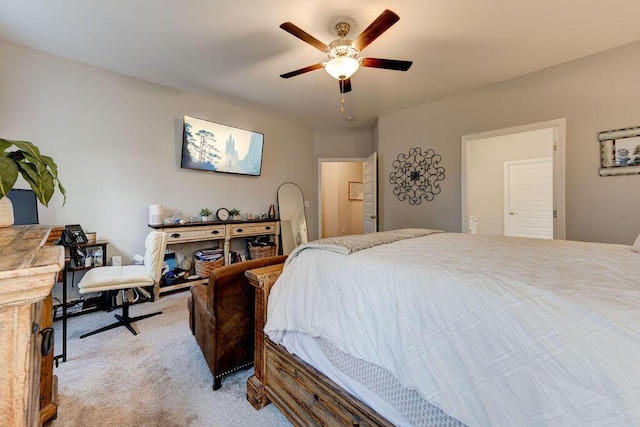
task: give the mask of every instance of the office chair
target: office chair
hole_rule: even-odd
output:
[[[97,267],[87,271],[77,286],[81,294],[96,292],[119,290],[123,291],[122,315],[116,314],[114,315],[118,322],[84,334],[79,337],[82,338],[121,326],[125,326],[133,334],[138,335],[131,323],[163,313],[157,312],[129,318],[129,301],[126,294],[127,289],[152,286],[160,280],[164,259],[164,255],[168,238],[166,233],[162,232],[152,231],[147,236],[145,240],[145,246],[144,265],[111,266]]]

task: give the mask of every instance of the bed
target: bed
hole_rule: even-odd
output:
[[[256,372],[248,381],[248,399],[257,409],[272,400],[294,424],[503,426],[522,425],[640,425],[640,277],[636,272],[640,257],[630,246],[578,242],[523,239],[410,229],[312,242],[296,248],[283,268],[247,273],[256,288]],[[397,389],[399,383],[403,397],[393,402]],[[382,377],[384,386],[375,385]]]

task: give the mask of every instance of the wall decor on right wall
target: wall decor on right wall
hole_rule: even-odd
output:
[[[640,127],[629,128],[605,131],[599,133],[601,159],[600,176],[626,175],[633,174],[640,174]]]
[[[395,170],[391,173],[389,182],[394,185],[393,194],[397,196],[400,201],[408,200],[411,205],[417,205],[421,204],[422,200],[432,201],[437,194],[441,191],[440,184],[445,178],[445,167],[438,166],[442,159],[440,155],[435,153],[434,149],[428,149],[423,153],[420,147],[410,148],[408,154],[400,153],[391,165]]]

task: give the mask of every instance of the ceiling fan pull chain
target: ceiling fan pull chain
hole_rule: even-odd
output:
[[[341,113],[344,113],[344,79],[341,79],[340,81],[341,91],[340,89],[341,95],[341,105],[340,109]]]

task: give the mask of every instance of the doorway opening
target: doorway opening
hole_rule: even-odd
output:
[[[350,199],[349,182],[363,182],[363,167],[365,159],[356,158],[354,159],[319,159],[319,177],[318,182],[319,188],[318,195],[319,199],[318,204],[319,211],[318,220],[318,234],[319,238],[335,237],[345,235],[362,234],[364,230],[363,217],[363,200]]]
[[[511,233],[511,228],[521,216],[522,235],[535,234],[531,229],[544,225],[551,225],[553,238],[566,239],[565,210],[565,151],[566,119],[557,119],[549,121],[503,129],[462,137],[462,201],[462,231],[481,234],[502,235]],[[551,157],[552,169],[551,184],[546,186],[542,184],[543,177],[533,178],[532,185],[522,191],[548,191],[545,195],[540,194],[531,197],[542,200],[547,197],[552,200],[542,213],[540,204],[534,205],[525,200],[519,208],[507,205],[508,167],[508,163],[524,162]]]

